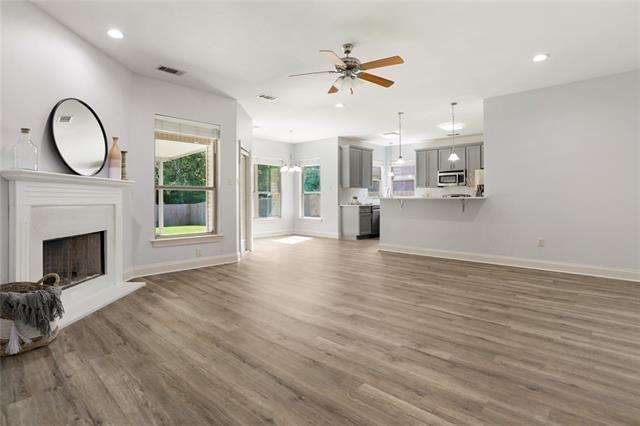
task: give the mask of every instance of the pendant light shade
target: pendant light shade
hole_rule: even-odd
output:
[[[459,156],[455,153],[454,147],[455,143],[455,113],[454,109],[457,104],[457,102],[452,102],[451,105],[451,113],[452,117],[451,126],[452,130],[451,137],[452,142],[451,149],[451,153],[449,157],[448,156],[448,161],[453,162],[460,160]]]
[[[404,113],[402,112],[398,112],[398,118],[399,128],[398,132],[399,148],[399,155],[398,159],[394,162],[394,165],[401,165],[405,164],[405,161],[402,156],[402,117]]]

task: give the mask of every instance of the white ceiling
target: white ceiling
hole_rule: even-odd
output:
[[[335,136],[374,138],[378,133],[397,130],[397,111],[405,111],[404,126],[407,142],[442,137],[446,133],[435,126],[449,120],[449,101],[459,101],[457,118],[466,124],[462,134],[482,132],[482,98],[490,97],[640,68],[639,3],[570,2],[566,3],[444,2],[405,3],[399,2],[251,2],[46,2],[37,2],[42,9],[135,72],[236,98],[254,119],[256,137],[288,141],[290,128],[295,142]],[[318,52],[319,48],[339,51],[343,42],[355,43],[354,56],[366,61],[399,54],[406,60],[406,64],[370,71],[397,83],[388,89],[366,83],[354,96],[327,95],[333,76],[328,75],[288,78],[289,74],[332,69]],[[154,70],[160,64],[188,71],[180,78]],[[109,27],[118,27],[126,34],[124,40],[113,40],[105,34]],[[535,64],[530,59],[538,51],[552,54],[548,61]],[[261,92],[281,98],[272,103],[256,99]],[[339,100],[346,105],[342,110],[333,107]]]

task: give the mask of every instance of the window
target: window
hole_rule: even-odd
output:
[[[401,196],[415,196],[415,164],[403,164],[405,165],[393,166],[391,167],[392,175],[391,177],[392,181],[392,190],[394,195]]]
[[[306,218],[321,218],[321,193],[320,170],[320,165],[308,165],[302,167],[302,171],[301,175],[302,181],[302,215]]]
[[[380,189],[382,177],[382,172],[383,164],[379,162],[374,162],[372,166],[372,184],[370,188],[368,188],[368,197],[380,197]]]
[[[172,237],[196,234],[212,234],[216,232],[216,172],[217,146],[220,126],[163,116],[155,115],[155,237]]]
[[[281,216],[281,175],[280,166],[269,165],[265,164],[256,164],[256,182],[255,201],[257,205],[255,210],[258,218],[272,218]]]

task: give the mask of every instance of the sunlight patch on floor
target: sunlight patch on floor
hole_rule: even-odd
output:
[[[287,237],[275,240],[274,241],[285,244],[287,244],[291,245],[301,243],[312,239],[311,237],[295,236],[290,236],[288,237]]]

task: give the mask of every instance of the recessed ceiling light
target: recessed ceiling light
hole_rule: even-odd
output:
[[[399,134],[398,132],[392,131],[393,132],[388,132],[380,134],[381,137],[387,139],[394,139],[398,138]]]
[[[453,126],[451,122],[444,122],[446,123],[441,123],[437,126],[441,129],[446,131],[451,132],[455,130],[460,130],[464,127],[464,123],[455,123]]]
[[[108,30],[107,33],[111,38],[118,39],[122,39],[124,38],[124,34],[118,29],[116,28],[112,28]]]
[[[343,108],[344,106],[344,104],[340,103],[335,104],[335,107],[338,108]]]
[[[540,54],[536,54],[532,59],[533,62],[542,62],[546,60],[550,57],[550,55],[545,53],[538,53]]]

